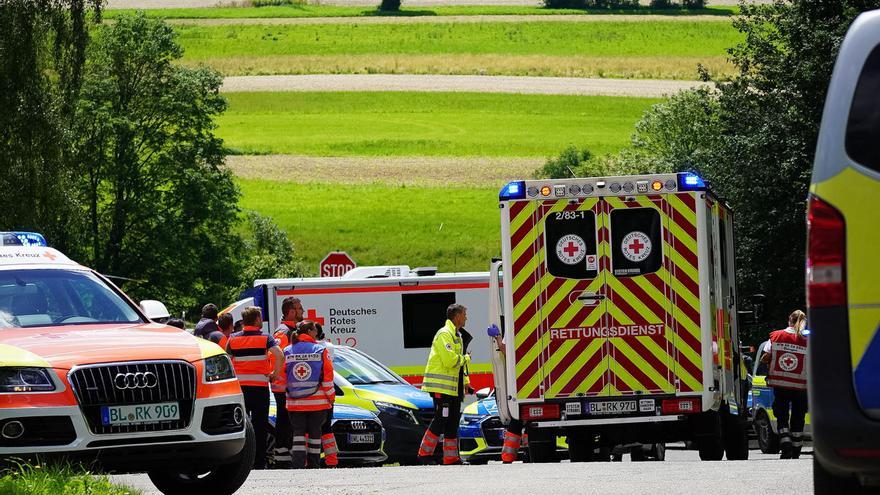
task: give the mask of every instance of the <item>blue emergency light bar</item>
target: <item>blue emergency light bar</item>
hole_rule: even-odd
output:
[[[702,178],[696,174],[692,173],[677,173],[678,183],[678,190],[681,191],[706,190],[706,186]]]
[[[524,199],[526,195],[525,181],[513,181],[503,187],[499,194],[499,200],[504,201]]]
[[[43,235],[38,233],[30,232],[0,232],[0,245],[32,246],[39,247],[47,247],[48,245]]]

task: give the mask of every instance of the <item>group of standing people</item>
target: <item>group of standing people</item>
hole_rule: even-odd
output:
[[[261,308],[254,306],[246,308],[242,311],[241,331],[234,331],[235,325],[230,314],[219,315],[214,304],[205,305],[193,335],[210,340],[224,348],[230,357],[242,390],[246,410],[254,430],[256,447],[254,469],[265,469],[267,460],[267,440],[270,403],[270,393],[275,396],[276,410],[275,441],[273,459],[275,468],[317,468],[321,466],[321,455],[323,451],[325,467],[336,467],[338,463],[338,449],[331,429],[333,405],[335,400],[334,377],[331,350],[324,340],[323,328],[318,323],[303,319],[303,307],[299,298],[289,297],[282,302],[282,320],[271,336],[262,332],[263,322]]]

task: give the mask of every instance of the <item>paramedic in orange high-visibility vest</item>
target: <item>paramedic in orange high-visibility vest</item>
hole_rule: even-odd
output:
[[[325,467],[332,468],[338,467],[338,449],[335,436],[332,430],[332,410],[330,415],[329,413],[322,426],[322,445],[324,456],[324,463]],[[315,322],[317,333],[316,340],[327,348],[330,361],[333,362],[334,350],[331,343],[325,341],[325,336],[321,323]]]
[[[262,325],[261,308],[252,306],[245,309],[242,314],[243,331],[231,334],[227,341],[226,350],[230,356],[243,393],[246,409],[251,418],[255,436],[256,453],[253,469],[264,469],[266,461],[266,446],[269,410],[269,382],[282,371],[283,355],[273,337],[262,333]],[[269,355],[275,356],[275,364],[273,368]]]
[[[292,435],[289,420],[289,415],[285,413],[287,379],[282,366],[282,373],[274,378],[271,384],[271,390],[275,399],[276,407],[275,443],[273,455],[275,469],[284,469],[292,467],[292,462],[290,450],[292,443]],[[283,318],[273,334],[278,346],[283,350],[290,344],[290,336],[296,333],[296,325],[303,320],[304,310],[300,300],[294,297],[287,297],[282,301],[281,312]]]
[[[321,431],[328,414],[332,414],[335,397],[333,365],[326,347],[316,341],[318,331],[314,322],[306,320],[297,324],[297,341],[285,348],[285,371],[287,376],[286,403],[293,435],[292,454],[292,463],[294,468],[319,468],[322,449]]]
[[[442,448],[444,465],[462,464],[459,453],[458,432],[462,401],[469,382],[466,370],[471,358],[467,348],[472,336],[463,329],[467,319],[466,308],[459,304],[452,304],[446,310],[446,324],[435,334],[425,370],[422,390],[431,394],[434,402],[434,416],[422,440],[418,453],[419,462],[430,464],[441,435],[443,436]]]
[[[761,360],[769,366],[766,382],[773,390],[774,396],[772,408],[777,421],[777,428],[780,439],[781,459],[796,459],[800,457],[805,419],[808,407],[806,358],[807,354],[807,340],[805,336],[806,314],[797,309],[788,317],[789,328],[772,332],[766,345]],[[791,417],[789,424],[789,413]]]

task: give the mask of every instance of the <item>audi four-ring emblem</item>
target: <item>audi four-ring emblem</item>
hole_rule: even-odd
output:
[[[352,429],[357,430],[363,430],[367,429],[367,426],[365,422],[361,421],[353,421],[351,424]]]
[[[158,383],[158,379],[154,373],[147,371],[149,372],[123,373],[119,373],[114,376],[114,384],[117,389],[125,390],[130,389],[139,389],[152,388],[156,387]]]

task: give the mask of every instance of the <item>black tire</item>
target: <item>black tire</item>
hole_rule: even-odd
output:
[[[779,436],[772,431],[771,425],[768,417],[765,413],[759,412],[754,423],[754,427],[759,447],[762,453],[774,455],[780,453],[780,441]]]
[[[488,458],[478,458],[476,459],[469,459],[467,460],[467,464],[472,465],[484,465],[488,464],[489,460]]]
[[[855,477],[841,477],[835,475],[824,468],[815,456],[813,458],[813,482],[815,495],[826,495],[849,494],[856,495],[872,493],[876,493],[861,485]]]
[[[589,431],[579,430],[568,430],[567,440],[570,462],[590,462],[594,460],[596,450],[598,446],[595,437]]]
[[[198,493],[210,493],[214,495],[230,495],[237,491],[245,482],[253,466],[256,448],[254,432],[249,420],[246,424],[246,436],[244,447],[234,462],[218,466],[208,472],[151,471],[147,473],[156,488],[166,495],[192,495]]]
[[[661,443],[657,443],[652,446],[650,457],[651,460],[656,461],[665,461],[665,457],[666,449],[665,444]]]
[[[723,459],[724,454],[723,431],[719,412],[708,411],[698,415],[695,419],[697,431],[695,439],[699,453],[700,459],[704,461],[718,461]]]
[[[648,456],[647,456],[643,446],[636,446],[638,447],[633,447],[630,453],[631,462],[643,462],[648,460]]]
[[[531,463],[549,463],[560,462],[557,454],[555,434],[551,431],[544,430],[533,428],[529,428],[529,458]]]
[[[748,460],[749,454],[747,424],[745,418],[740,415],[731,413],[726,406],[722,411],[722,425],[724,430],[723,435],[724,448],[727,460]]]

